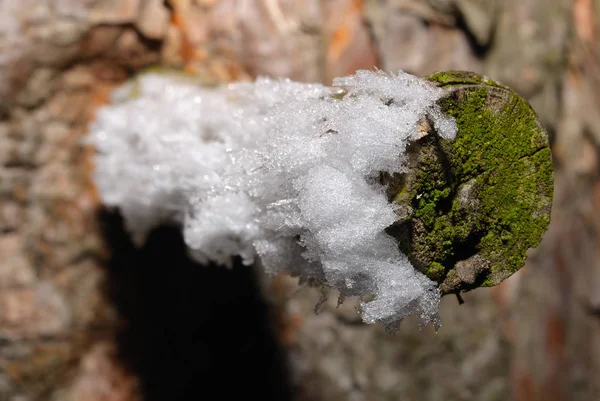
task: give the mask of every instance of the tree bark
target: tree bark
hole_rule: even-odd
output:
[[[310,289],[299,290],[291,279],[282,277],[271,282],[265,292],[277,310],[278,337],[287,350],[293,393],[298,400],[396,399],[445,400],[485,399],[546,400],[596,400],[600,394],[596,378],[600,372],[598,229],[599,184],[598,145],[600,141],[597,35],[598,4],[589,0],[426,1],[408,0],[323,1],[145,0],[50,1],[10,0],[0,3],[0,273],[0,400],[115,400],[152,399],[152,393],[121,357],[116,336],[128,322],[107,289],[113,277],[107,266],[114,249],[107,243],[97,211],[100,206],[90,176],[94,153],[81,142],[97,108],[109,100],[110,90],[141,69],[154,64],[191,71],[210,81],[226,81],[266,74],[327,83],[333,77],[376,65],[385,70],[403,69],[420,77],[443,70],[473,70],[508,85],[532,104],[550,135],[557,169],[551,227],[535,253],[527,261],[527,266],[500,286],[468,292],[463,306],[447,296],[442,303],[442,327],[437,335],[407,322],[394,337],[377,327],[361,325],[350,302],[337,308],[333,300],[326,302],[320,315],[313,312],[319,294]],[[178,307],[165,299],[166,315]],[[186,319],[198,318],[190,311]]]

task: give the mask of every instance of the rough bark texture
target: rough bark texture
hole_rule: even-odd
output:
[[[278,307],[280,339],[289,351],[295,398],[299,400],[557,400],[597,400],[600,396],[600,320],[600,256],[598,208],[600,204],[599,160],[600,128],[600,59],[597,49],[600,4],[591,0],[516,0],[494,1],[462,0],[263,0],[131,0],[6,0],[0,3],[0,355],[0,400],[115,400],[156,399],[160,393],[145,385],[119,357],[115,332],[124,315],[106,287],[114,277],[105,262],[108,256],[96,210],[98,202],[89,178],[92,156],[81,141],[97,106],[106,102],[109,90],[139,69],[154,64],[186,69],[214,80],[244,79],[259,74],[284,75],[299,80],[329,82],[330,78],[377,65],[386,71],[401,68],[421,76],[442,70],[464,69],[482,73],[508,85],[531,102],[551,136],[557,168],[551,226],[540,246],[528,257],[527,266],[500,286],[467,293],[464,306],[447,296],[442,303],[442,326],[438,334],[428,328],[421,331],[409,320],[395,336],[377,327],[360,324],[350,302],[337,309],[332,297],[317,316],[312,312],[319,295],[309,288],[298,292],[294,281],[278,278],[264,291]],[[178,305],[165,296],[165,316],[187,302],[182,294]],[[209,320],[202,330],[217,330],[225,321]],[[171,399],[185,399],[175,384]],[[151,334],[155,327],[147,321],[142,327]],[[181,309],[190,313],[182,319],[195,320],[194,311]],[[239,378],[234,374],[228,379],[233,387]],[[167,387],[174,375],[164,376]],[[186,358],[173,362],[185,365]]]

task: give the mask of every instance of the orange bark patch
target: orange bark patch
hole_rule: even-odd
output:
[[[282,344],[288,348],[296,342],[296,334],[304,322],[304,318],[302,314],[298,313],[290,313],[286,306],[286,302],[289,296],[290,286],[285,275],[280,274],[271,280],[270,285],[271,294],[274,298],[273,303],[276,308],[276,319],[278,337]]]
[[[575,30],[578,37],[585,42],[590,43],[595,42],[595,9],[592,0],[575,0],[573,7],[573,15]]]
[[[563,320],[560,316],[556,315],[552,315],[547,319],[546,324],[546,346],[548,354],[552,356],[558,356],[562,354],[565,344],[566,340],[566,336],[564,324]]]
[[[363,0],[346,0],[341,7],[341,11],[334,10],[330,13],[328,27],[327,31],[330,32],[327,53],[327,80],[337,76],[351,74],[360,69],[370,69],[377,65],[378,61],[375,49],[365,25],[364,24],[362,12],[364,7]]]
[[[186,63],[194,60],[195,52],[195,48],[191,43],[185,31],[185,25],[182,18],[178,17],[176,13],[174,13],[174,17],[173,19],[174,25],[180,28],[182,32],[182,42],[181,55],[183,59]]]
[[[536,393],[533,379],[531,375],[526,373],[521,373],[517,375],[516,382],[516,387],[515,391],[516,401],[529,401],[536,400],[535,393]]]
[[[291,314],[281,318],[279,323],[280,335],[280,340],[284,346],[289,347],[296,342],[296,335],[298,331],[304,322],[304,318],[301,314],[297,313],[295,314]]]
[[[331,37],[331,42],[329,50],[329,59],[334,62],[338,60],[343,52],[346,50],[350,42],[351,34],[349,26],[343,25],[336,29],[333,33]]]

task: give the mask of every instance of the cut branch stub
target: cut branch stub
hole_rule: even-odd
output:
[[[388,229],[388,233],[397,239],[400,247],[416,268],[438,283],[443,294],[464,292],[475,288],[497,285],[524,265],[528,248],[536,247],[549,225],[553,191],[553,162],[547,135],[529,104],[510,89],[486,78],[469,72],[445,72],[431,75],[428,80],[448,92],[439,102],[442,111],[456,119],[458,133],[454,140],[442,139],[427,119],[423,120],[422,129],[424,136],[409,145],[408,173],[390,175],[382,174],[382,181],[388,185],[388,196],[397,206],[398,222]]]

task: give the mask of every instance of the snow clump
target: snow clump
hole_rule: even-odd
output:
[[[453,138],[457,132],[455,122],[441,113],[436,102],[444,92],[424,80],[405,73],[387,74],[380,71],[358,71],[354,76],[334,79],[334,88],[279,79],[260,78],[253,82],[239,82],[216,88],[206,88],[187,80],[160,74],[144,74],[114,92],[112,104],[101,109],[91,127],[90,140],[97,149],[95,179],[104,205],[119,208],[134,239],[141,244],[149,230],[163,222],[181,225],[185,240],[194,257],[201,262],[211,261],[226,265],[238,254],[246,264],[260,263],[269,274],[285,272],[323,283],[346,296],[372,297],[361,305],[362,319],[368,323],[380,322],[393,330],[406,315],[417,313],[425,323],[438,321],[439,293],[435,283],[413,268],[394,240],[383,231],[398,218],[378,179],[380,172],[397,173],[406,169],[405,149],[410,140],[419,136],[417,124],[427,114],[441,137]]]

